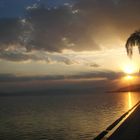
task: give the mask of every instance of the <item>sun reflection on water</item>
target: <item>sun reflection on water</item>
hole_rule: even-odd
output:
[[[132,107],[132,99],[131,92],[128,92],[128,109],[131,109]]]
[[[140,102],[140,96],[139,95],[140,93],[138,92],[130,92],[130,91],[126,93],[125,96],[126,110],[128,110],[132,108],[136,103],[138,103],[139,100]]]

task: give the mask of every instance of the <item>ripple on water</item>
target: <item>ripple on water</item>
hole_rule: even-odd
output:
[[[91,139],[113,122],[122,114],[130,108],[130,104],[132,107],[140,98],[140,93],[88,93],[82,94],[78,93],[78,94],[55,95],[51,96],[50,95],[42,96],[20,96],[0,97],[0,139],[3,140],[53,140],[87,140]]]

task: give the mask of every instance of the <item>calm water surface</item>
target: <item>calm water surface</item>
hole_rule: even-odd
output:
[[[114,121],[121,115],[133,106],[140,98],[140,93],[133,93],[127,92],[129,93],[102,93],[68,94],[51,95],[41,96],[14,96],[0,97],[0,140],[90,140],[103,130],[110,124]]]

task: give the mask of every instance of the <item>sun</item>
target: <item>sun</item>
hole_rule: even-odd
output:
[[[137,69],[136,65],[132,64],[128,64],[124,66],[123,69],[124,73],[129,74],[129,75],[132,74],[136,73]]]
[[[123,70],[125,72],[123,73],[129,74],[133,74],[134,72],[134,68],[129,66],[125,66]]]

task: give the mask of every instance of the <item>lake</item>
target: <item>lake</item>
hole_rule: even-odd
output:
[[[94,93],[78,93],[74,94],[66,93],[52,94],[36,96],[11,96],[0,96],[0,140],[90,140],[92,139],[125,112],[132,107],[135,103],[139,101],[140,97],[140,93],[134,93],[130,92],[122,93]]]

